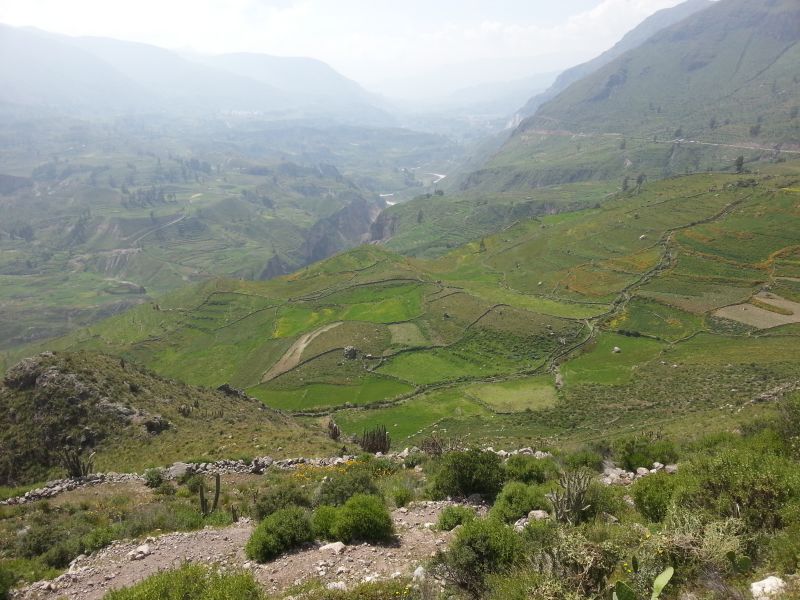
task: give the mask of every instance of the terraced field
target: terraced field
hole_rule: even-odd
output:
[[[216,280],[164,298],[59,340],[55,347],[92,349],[122,355],[145,364],[164,375],[211,387],[229,382],[270,405],[323,425],[332,416],[348,435],[380,423],[387,426],[397,446],[411,444],[435,430],[509,445],[565,439],[578,440],[653,427],[684,431],[698,417],[723,426],[765,390],[800,381],[800,329],[793,319],[800,292],[797,276],[800,213],[793,187],[800,178],[800,163],[784,163],[760,175],[703,174],[646,184],[640,192],[617,194],[593,209],[526,220],[432,260],[403,257],[377,246],[364,246],[270,282]],[[744,303],[774,320],[768,329],[732,317],[731,307]],[[347,345],[357,350],[345,357]]]

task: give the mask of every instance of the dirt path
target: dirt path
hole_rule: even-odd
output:
[[[140,560],[132,560],[128,555],[142,544],[142,540],[118,542],[90,556],[76,560],[68,572],[51,581],[38,582],[12,595],[13,600],[99,600],[110,590],[131,586],[157,572],[178,567],[187,562],[250,570],[267,591],[277,592],[312,579],[319,579],[324,583],[341,582],[348,586],[367,580],[378,580],[411,575],[417,567],[446,545],[452,534],[436,531],[429,525],[436,522],[439,514],[449,502],[422,502],[413,504],[407,509],[397,509],[392,514],[397,532],[396,543],[385,546],[372,546],[364,544],[346,546],[340,554],[320,549],[323,544],[314,544],[262,566],[248,561],[243,550],[254,524],[242,521],[229,527],[185,533],[174,533],[146,539],[150,554]]]
[[[296,367],[299,363],[303,352],[310,343],[320,335],[339,326],[343,322],[335,322],[303,335],[297,340],[291,346],[276,364],[267,371],[261,379],[261,383],[265,383],[286,372]]]

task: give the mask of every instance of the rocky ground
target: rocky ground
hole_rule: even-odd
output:
[[[439,550],[445,548],[451,536],[450,532],[438,532],[434,526],[440,513],[450,502],[419,502],[392,512],[397,534],[395,543],[387,546],[328,544],[314,544],[264,565],[248,561],[244,554],[244,547],[254,526],[249,520],[242,520],[232,526],[185,533],[173,533],[136,541],[119,541],[88,557],[80,557],[73,562],[68,572],[51,581],[37,582],[12,594],[13,600],[99,600],[109,590],[130,586],[160,571],[176,568],[186,562],[213,565],[227,569],[249,569],[269,592],[278,592],[313,579],[336,588],[348,587],[361,582],[404,576],[420,576],[419,567]]]

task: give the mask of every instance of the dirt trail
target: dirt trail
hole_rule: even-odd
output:
[[[265,383],[286,372],[294,368],[299,364],[302,354],[308,345],[320,335],[339,326],[343,322],[335,322],[303,335],[297,340],[291,346],[276,364],[271,367],[262,377],[261,383]]]
[[[160,571],[176,568],[186,562],[249,570],[268,591],[277,592],[312,579],[319,579],[324,583],[341,582],[349,586],[367,580],[379,580],[411,575],[417,567],[446,545],[452,535],[448,532],[439,532],[430,527],[448,502],[420,502],[394,511],[392,515],[397,532],[396,543],[384,546],[356,545],[348,546],[338,555],[330,550],[320,550],[321,544],[309,544],[306,548],[263,565],[249,562],[244,554],[244,547],[253,529],[252,523],[242,521],[229,527],[184,533],[173,533],[146,539],[151,554],[139,560],[132,560],[128,554],[142,544],[142,540],[117,542],[90,556],[77,559],[68,572],[51,581],[38,582],[13,594],[13,600],[99,600],[110,590],[131,586]]]

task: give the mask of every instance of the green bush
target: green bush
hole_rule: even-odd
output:
[[[308,493],[302,489],[295,483],[291,481],[281,481],[260,495],[255,502],[253,509],[253,515],[257,520],[261,520],[279,510],[294,506],[309,508],[311,507],[311,499]]]
[[[796,524],[786,529],[781,531],[772,538],[769,543],[769,552],[770,564],[780,572],[784,574],[795,574],[800,567],[800,524]]]
[[[11,571],[0,565],[0,600],[7,600],[11,589],[14,584],[16,579],[14,575]]]
[[[144,473],[145,484],[147,487],[155,489],[162,485],[164,483],[164,479],[162,474],[162,470],[158,468],[150,468],[152,469],[147,469]]]
[[[557,479],[559,474],[558,466],[550,459],[538,459],[532,456],[522,455],[514,455],[509,458],[506,463],[506,473],[509,480],[519,481],[530,484],[538,484]]]
[[[520,537],[508,526],[495,519],[477,519],[465,524],[456,534],[448,550],[440,559],[440,566],[447,580],[463,589],[476,598],[481,596],[485,590],[487,577],[491,574],[505,572],[512,568],[520,557],[522,546]]]
[[[433,494],[438,497],[449,497],[468,496],[472,494],[480,494],[490,497],[494,497],[502,486],[504,477],[500,459],[496,454],[473,449],[465,452],[452,452],[443,456],[433,483]]]
[[[782,528],[786,524],[787,508],[792,506],[792,501],[800,496],[800,471],[795,463],[783,456],[757,451],[745,443],[736,446],[724,448],[713,454],[697,456],[676,475],[676,502],[686,506],[708,511],[721,517],[733,517],[743,519],[751,530]]]
[[[438,529],[442,531],[450,531],[456,527],[462,525],[475,519],[477,515],[476,511],[472,508],[467,506],[451,505],[446,507],[440,514],[437,525]]]
[[[488,586],[487,599],[492,600],[582,600],[587,598],[570,589],[566,583],[553,576],[529,570],[515,571],[509,575],[503,574],[488,577]]]
[[[352,497],[337,511],[332,527],[333,538],[346,543],[357,541],[376,542],[389,540],[394,535],[394,528],[391,516],[382,500],[378,496],[360,494]]]
[[[396,508],[404,507],[412,501],[414,497],[414,491],[407,486],[403,485],[395,486],[391,491],[391,496]]]
[[[615,454],[617,459],[626,469],[633,471],[640,467],[651,468],[654,462],[666,464],[677,462],[678,454],[673,441],[661,438],[656,434],[648,434],[624,439],[617,443],[615,447]]]
[[[638,480],[632,487],[631,492],[637,510],[651,522],[660,522],[664,519],[671,504],[678,479],[674,476],[661,472]]]
[[[312,516],[312,527],[315,538],[319,539],[330,540],[334,539],[333,529],[333,525],[336,519],[339,509],[335,507],[327,505],[320,505],[314,512]]]
[[[195,565],[187,565],[177,570],[159,573],[130,588],[108,592],[103,600],[196,600],[263,600],[265,596],[259,585],[249,573],[232,574],[216,572],[208,568]]]
[[[245,552],[249,559],[262,563],[266,562],[286,552],[314,539],[311,522],[306,511],[297,507],[278,510],[266,518],[256,527],[246,545]]]
[[[576,470],[582,468],[587,468],[593,471],[601,472],[603,468],[603,458],[599,453],[588,450],[582,450],[567,455],[563,458],[565,467],[570,470]]]
[[[349,498],[359,494],[373,495],[380,496],[379,491],[373,480],[373,475],[365,468],[354,468],[342,473],[336,473],[330,476],[321,483],[316,495],[315,504],[321,505],[342,506]]]
[[[517,481],[512,481],[504,486],[491,509],[489,515],[507,523],[511,523],[525,516],[534,509],[546,509],[550,507],[545,495],[545,490],[538,486],[527,485]]]
[[[389,599],[396,600],[421,600],[422,597],[419,592],[402,580],[393,580],[380,582],[362,583],[347,591],[319,589],[303,594],[303,598],[307,600],[385,600]]]

